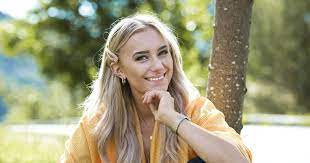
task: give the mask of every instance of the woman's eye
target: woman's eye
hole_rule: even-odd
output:
[[[165,55],[169,52],[166,50],[164,50],[160,52],[159,55]]]
[[[146,60],[148,58],[145,56],[140,56],[138,57],[134,60],[139,61]]]

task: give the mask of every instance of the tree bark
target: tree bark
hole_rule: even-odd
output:
[[[242,123],[242,110],[244,97],[247,91],[246,84],[246,67],[248,59],[249,38],[252,8],[253,0],[216,0],[216,4],[215,21],[213,25],[214,29],[214,34],[212,52],[208,66],[209,72],[207,91],[207,97],[214,103],[216,107],[224,113],[227,123],[239,133],[240,133],[243,126]]]

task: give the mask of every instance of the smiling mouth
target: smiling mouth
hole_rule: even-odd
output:
[[[146,80],[151,81],[158,81],[164,79],[166,73],[163,74],[163,75],[156,77],[145,78]]]

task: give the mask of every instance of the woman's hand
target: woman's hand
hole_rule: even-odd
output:
[[[165,124],[166,125],[171,126],[174,120],[178,113],[175,111],[174,106],[174,99],[170,94],[169,92],[160,90],[152,90],[147,92],[142,96],[143,102],[143,103],[147,104],[150,108],[155,118],[155,120],[157,120],[160,122]]]

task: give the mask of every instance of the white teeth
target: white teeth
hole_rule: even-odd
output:
[[[148,78],[148,80],[153,81],[155,81],[160,80],[164,78],[164,74],[163,76],[156,78]]]

